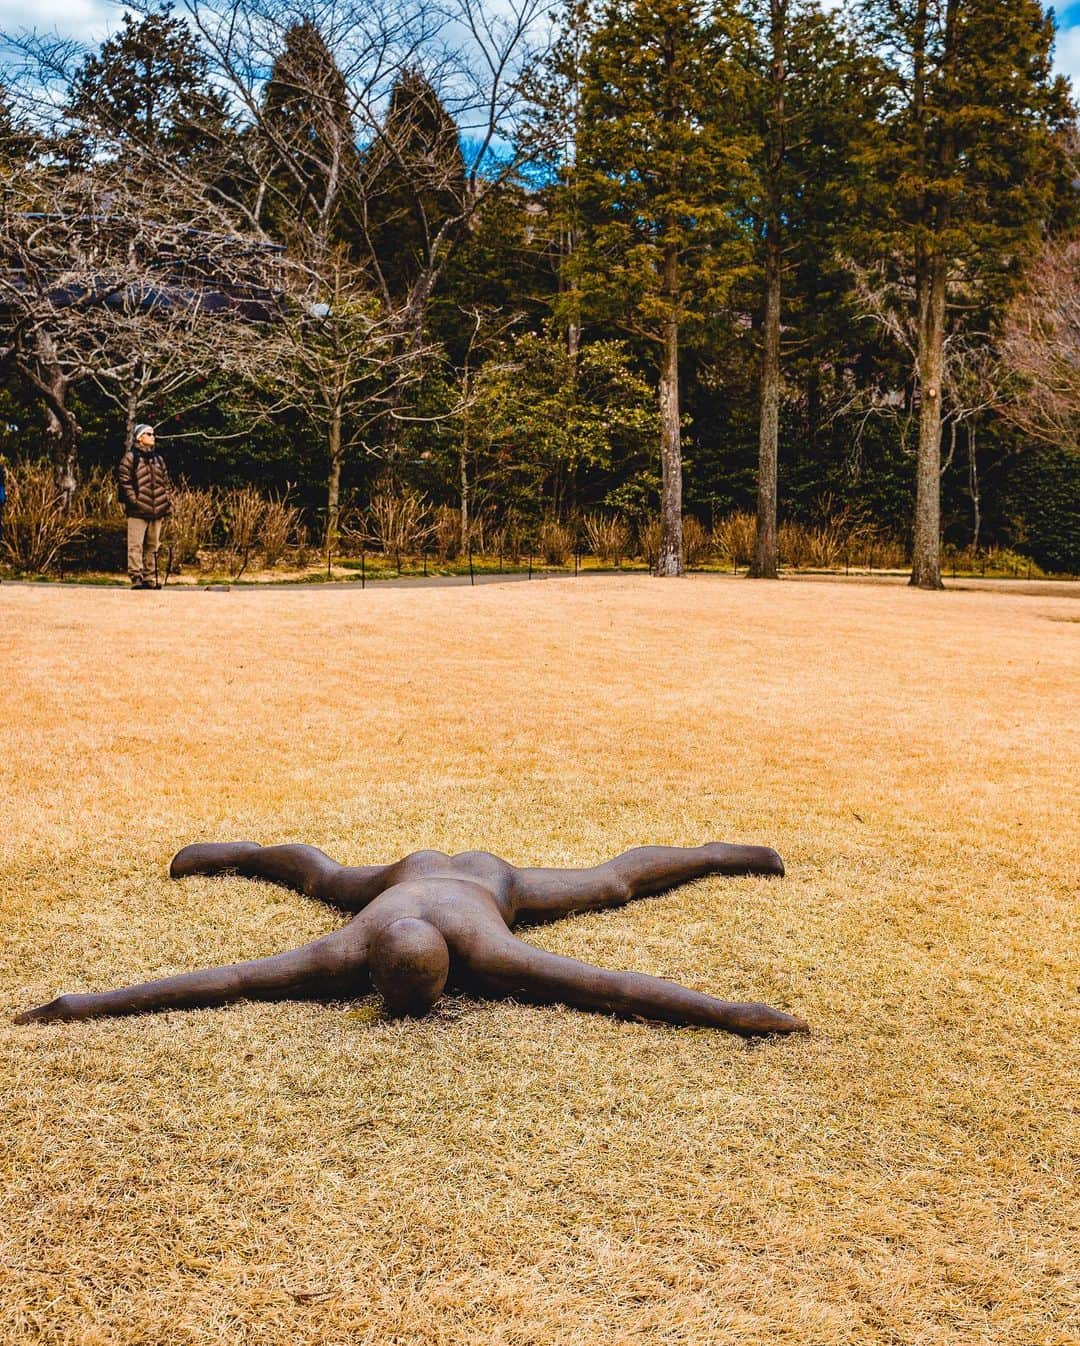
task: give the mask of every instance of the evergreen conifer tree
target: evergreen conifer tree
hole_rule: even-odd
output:
[[[125,12],[120,30],[103,43],[98,53],[88,55],[74,76],[67,110],[74,128],[68,154],[77,161],[89,163],[97,153],[114,153],[159,164],[166,161],[185,165],[196,159],[206,159],[224,141],[228,119],[224,96],[207,82],[208,60],[184,20],[172,16],[169,4],[137,19]]]
[[[659,374],[662,539],[657,566],[659,575],[681,574],[682,467],[679,370],[680,336],[688,326],[702,323],[722,305],[749,253],[749,239],[732,205],[745,178],[748,142],[737,114],[745,77],[735,58],[735,44],[745,38],[745,21],[733,10],[692,0],[611,0],[602,11],[583,62],[577,177],[589,235],[574,270],[593,312],[610,318],[654,347]]]
[[[317,25],[306,18],[287,29],[281,54],[275,60],[265,87],[257,130],[259,141],[256,157],[266,163],[259,177],[257,219],[272,235],[294,245],[301,241],[305,251],[347,241],[355,227],[356,198],[359,180],[359,158],[346,81]]]
[[[846,37],[832,14],[825,14],[817,0],[748,0],[752,38],[747,52],[748,84],[744,108],[755,140],[745,206],[755,222],[761,267],[759,312],[761,341],[756,541],[750,577],[777,578],[777,478],[782,376],[781,361],[781,319],[804,345],[815,316],[795,291],[785,300],[786,283],[809,265],[818,274],[828,271],[839,240],[850,224],[848,209],[857,168],[850,151],[866,121],[875,115],[876,72],[873,63]]]
[[[406,70],[394,82],[384,123],[365,154],[362,173],[365,225],[381,279],[391,302],[405,303],[421,318],[428,294],[413,292],[424,288],[434,258],[452,228],[466,214],[466,172],[457,128],[432,86],[419,70]]]
[[[876,172],[879,227],[866,237],[871,251],[910,290],[917,347],[914,374],[918,400],[918,437],[911,584],[923,588],[940,588],[940,499],[942,392],[945,379],[945,343],[953,306],[969,308],[1006,292],[1054,207],[1056,132],[1070,114],[1067,85],[1051,71],[1054,21],[1037,0],[942,0],[868,0],[872,38],[889,63],[892,77],[891,103],[868,146],[868,159]]]

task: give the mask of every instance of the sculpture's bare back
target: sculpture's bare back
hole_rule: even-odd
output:
[[[517,868],[487,852],[468,852],[452,857],[436,851],[417,851],[390,866],[341,867],[314,846],[294,845],[263,847],[251,842],[197,844],[183,848],[172,860],[170,876],[235,874],[268,880],[358,914],[343,927],[298,949],[258,960],[191,972],[109,992],[66,995],[16,1017],[17,1024],[221,1005],[242,999],[352,998],[375,986],[394,1015],[423,1015],[448,986],[487,997],[508,997],[681,1024],[717,1027],[745,1035],[807,1031],[804,1020],[762,1004],[726,1002],[650,975],[602,969],[537,948],[514,937],[511,927],[624,904],[708,875],[783,875],[779,854],[768,848],[711,843],[697,848],[640,847],[589,870]]]

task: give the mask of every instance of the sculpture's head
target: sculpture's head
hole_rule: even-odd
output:
[[[441,933],[427,921],[409,917],[395,920],[379,931],[372,942],[369,958],[372,981],[382,996],[391,1015],[417,1017],[426,1014],[442,994],[449,971],[449,949]]]

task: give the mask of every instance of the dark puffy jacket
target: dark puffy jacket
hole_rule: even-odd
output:
[[[157,450],[147,454],[137,448],[127,451],[121,460],[117,472],[120,492],[127,516],[153,520],[163,519],[171,510],[171,481],[163,458]]]

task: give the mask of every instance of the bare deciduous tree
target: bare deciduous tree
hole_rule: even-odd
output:
[[[244,349],[236,342],[232,358],[268,391],[270,405],[303,409],[325,427],[328,459],[327,537],[337,530],[341,469],[351,447],[364,443],[378,414],[385,416],[384,450],[393,455],[404,390],[422,366],[428,306],[451,258],[502,185],[515,181],[525,158],[540,151],[516,136],[522,81],[545,10],[542,0],[508,0],[492,12],[472,0],[353,0],[312,10],[291,0],[182,0],[178,10],[200,47],[204,79],[223,99],[229,116],[205,117],[205,99],[171,104],[170,116],[182,120],[190,104],[199,120],[186,139],[182,124],[171,127],[173,139],[198,141],[199,154],[161,155],[159,130],[108,99],[69,101],[68,113],[95,166],[123,165],[130,176],[152,176],[178,218],[191,211],[222,237],[237,233],[285,245],[278,330]],[[59,91],[74,89],[85,61],[75,46],[32,35],[16,40],[26,75],[22,88],[36,116],[55,116]],[[154,6],[133,6],[151,23]]]
[[[252,419],[273,418],[289,411],[298,412],[320,429],[327,456],[327,503],[324,542],[328,548],[337,537],[340,523],[342,467],[358,449],[369,452],[368,437],[396,400],[398,392],[419,374],[425,349],[402,349],[399,342],[400,316],[397,311],[386,312],[366,284],[361,268],[350,262],[342,247],[329,247],[312,261],[295,254],[281,263],[274,321],[251,339],[238,341],[233,348],[231,371],[241,376],[249,395],[245,407]]]
[[[1046,242],[1030,268],[1024,290],[1013,301],[1007,315],[1001,347],[1004,365],[1014,378],[1014,387],[1001,409],[1023,431],[1038,440],[1080,451],[1080,240]]]
[[[13,363],[41,397],[45,412],[45,449],[69,495],[78,477],[79,426],[70,401],[71,392],[81,381],[92,380],[125,416],[128,441],[137,418],[163,397],[176,398],[222,365],[222,348],[236,343],[236,318],[269,317],[265,251],[230,232],[199,227],[217,223],[215,215],[200,220],[191,210],[177,214],[173,202],[162,202],[155,180],[135,179],[117,164],[98,163],[85,170],[61,172],[48,165],[30,164],[5,174],[0,224],[0,308],[6,321],[0,359]]]

